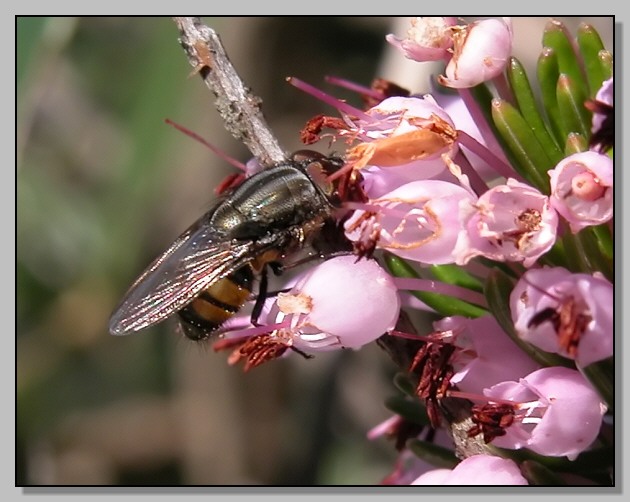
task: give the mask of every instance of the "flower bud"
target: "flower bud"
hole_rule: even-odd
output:
[[[400,301],[397,289],[390,275],[373,260],[364,259],[358,261],[356,256],[347,255],[330,259],[317,266],[297,282],[290,292],[279,295],[278,301],[270,314],[276,318],[268,322],[279,322],[290,315],[292,344],[297,348],[306,351],[346,348],[358,348],[373,341],[394,327],[400,313]]]
[[[454,88],[469,88],[497,77],[505,68],[512,51],[512,37],[511,20],[507,18],[494,18],[474,22],[467,26],[461,27],[454,33],[454,53],[445,70],[445,76],[439,76],[438,81],[443,85]]]

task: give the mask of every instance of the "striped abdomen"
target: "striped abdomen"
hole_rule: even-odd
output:
[[[187,337],[196,340],[205,339],[242,308],[252,292],[254,276],[251,266],[247,265],[241,268],[202,291],[195,299],[178,312],[180,323]]]

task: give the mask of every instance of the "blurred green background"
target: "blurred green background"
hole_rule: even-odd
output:
[[[181,338],[170,320],[130,337],[113,337],[107,333],[108,317],[130,283],[147,264],[210,206],[215,185],[233,170],[200,144],[163,123],[166,117],[179,122],[244,162],[249,152],[225,131],[213,105],[214,97],[192,72],[178,41],[176,28],[171,18],[27,18],[17,19],[17,376],[16,485],[311,485],[376,484],[391,471],[396,454],[392,444],[386,440],[366,441],[365,433],[389,414],[382,402],[395,391],[390,381],[395,368],[375,343],[357,352],[321,354],[308,361],[293,356],[258,368],[247,374],[226,364],[226,355]],[[285,150],[300,149],[299,130],[312,115],[333,111],[284,82],[291,74],[359,105],[358,97],[324,85],[323,75],[336,75],[368,85],[377,74],[422,93],[427,77],[384,46],[385,33],[404,34],[394,18],[297,17],[259,18],[204,18],[219,34],[240,76],[262,98],[265,115]],[[516,37],[537,52],[544,18],[517,20]],[[589,19],[612,48],[612,18]]]

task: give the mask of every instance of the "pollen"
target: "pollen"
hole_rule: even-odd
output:
[[[308,314],[312,311],[313,305],[313,301],[311,297],[304,293],[301,292],[296,294],[288,293],[279,293],[278,297],[277,304],[281,312],[285,314]]]

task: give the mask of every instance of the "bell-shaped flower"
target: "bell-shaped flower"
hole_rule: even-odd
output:
[[[584,274],[575,274],[561,267],[528,270],[521,278],[510,295],[510,306],[512,318],[518,335],[524,340],[547,352],[557,353],[575,360],[579,366],[584,367],[592,363],[612,356],[614,323],[613,315],[614,303],[614,292],[612,284],[603,277]]]
[[[511,449],[527,448],[539,454],[556,457],[565,456],[572,460],[588,448],[595,440],[599,432],[606,407],[588,381],[576,370],[563,367],[547,367],[537,370],[516,382],[502,382],[484,391],[485,395],[500,402],[513,402],[514,418],[511,424],[505,428],[505,434],[494,438],[492,444],[499,447]]]
[[[472,319],[456,316],[446,318],[434,323],[434,328],[438,331],[452,333],[452,342],[457,348],[451,360],[455,373],[450,380],[460,391],[481,394],[485,388],[506,380],[517,380],[540,367],[507,336],[493,316],[487,315],[479,318]]]
[[[439,83],[448,87],[457,88],[469,88],[496,77],[504,71],[512,52],[512,27],[510,18],[492,18],[473,22],[466,26],[459,26],[454,32],[454,53],[445,70],[445,75],[438,78]]]
[[[452,156],[457,152],[456,133],[452,119],[436,102],[430,94],[422,97],[401,97],[397,96],[388,98],[366,112],[366,118],[354,119],[352,127],[345,131],[340,131],[340,135],[362,141],[347,150],[347,162],[355,169],[361,169],[366,179],[366,193],[371,196],[376,195],[370,192],[370,178],[378,176],[398,178],[402,181],[407,181],[430,178],[445,170],[446,165],[441,156],[445,154]]]
[[[288,293],[280,293],[268,317],[268,322],[289,322],[282,336],[290,336],[292,346],[307,352],[345,348],[356,349],[377,339],[395,326],[400,310],[400,299],[392,278],[375,260],[367,259],[357,260],[356,256],[347,255],[330,259],[315,267],[299,280]]]
[[[588,226],[597,225],[609,221],[613,216],[614,191],[613,186],[613,161],[608,155],[592,151],[586,151],[568,156],[558,163],[556,167],[549,171],[551,190],[550,204],[568,221],[572,232],[576,233]]]
[[[376,248],[386,249],[401,257],[424,263],[437,264],[450,263],[454,261],[453,253],[463,228],[463,223],[473,208],[475,197],[467,190],[456,184],[437,180],[423,180],[406,184],[379,198],[369,201],[365,210],[358,209],[345,223],[346,235],[350,240],[363,243],[365,248]],[[374,241],[371,246],[370,240]]]
[[[556,239],[558,216],[554,209],[550,206],[549,199],[537,190],[529,185],[508,179],[506,184],[494,187],[479,197],[475,211],[466,224],[466,238],[460,240],[456,252],[457,264],[466,264],[470,259],[480,255],[499,261],[520,261],[527,267],[535,263],[537,259],[552,247]]]
[[[250,317],[239,316],[226,322],[221,339],[213,344],[213,350],[218,351],[236,347],[228,358],[229,365],[244,361],[244,371],[248,371],[266,362],[283,356],[293,351],[309,358],[312,352],[349,348],[356,349],[375,340],[393,328],[399,316],[401,303],[394,280],[374,259],[358,259],[354,255],[345,255],[329,259],[290,281],[293,285],[289,291],[279,293],[276,298],[268,298],[262,310],[258,323],[252,325]]]

